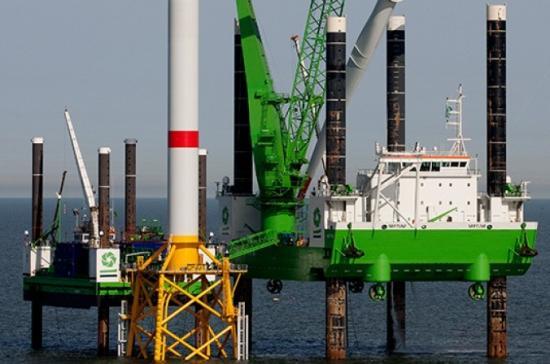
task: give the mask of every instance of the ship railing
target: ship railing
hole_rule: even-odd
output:
[[[362,175],[372,176],[374,174],[375,170],[376,169],[359,169],[357,173],[357,174]]]

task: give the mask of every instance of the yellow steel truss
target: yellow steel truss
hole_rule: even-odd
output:
[[[133,299],[130,317],[130,329],[127,347],[127,355],[148,358],[151,352],[151,346],[154,346],[154,362],[161,362],[170,357],[181,358],[186,360],[197,358],[206,360],[214,355],[228,359],[227,347],[230,342],[233,348],[232,357],[236,357],[236,318],[238,313],[233,301],[233,296],[241,274],[247,272],[244,268],[232,266],[226,257],[219,261],[202,243],[197,248],[212,260],[212,264],[190,264],[177,271],[166,270],[176,249],[167,243],[145,261],[131,274]],[[163,254],[167,255],[161,267],[154,267],[154,263],[159,261]]]

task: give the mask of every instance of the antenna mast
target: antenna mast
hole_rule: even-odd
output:
[[[451,149],[451,154],[458,155],[467,155],[465,145],[465,141],[472,140],[463,136],[463,117],[462,113],[463,109],[463,103],[464,97],[462,85],[459,85],[458,92],[458,97],[455,99],[446,99],[446,110],[445,114],[446,118],[446,125],[449,126],[455,127],[456,131],[456,135],[455,138],[448,138],[447,141],[453,141],[453,145]]]

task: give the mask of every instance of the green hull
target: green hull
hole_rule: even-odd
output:
[[[325,230],[325,248],[282,246],[274,246],[260,250],[237,259],[236,263],[247,264],[250,277],[257,278],[308,281],[324,280],[328,277],[362,280],[368,282],[386,282],[391,280],[412,281],[487,281],[492,276],[503,276],[524,275],[529,268],[533,258],[520,256],[521,247],[526,244],[531,249],[535,249],[536,230],[508,229],[407,230],[403,229],[394,230],[352,230],[351,235],[348,230]],[[362,257],[355,259],[345,257],[346,247],[353,238],[355,247],[364,253]]]
[[[84,308],[88,308],[96,305],[98,296],[106,297],[111,305],[118,305],[121,299],[128,299],[132,293],[130,284],[126,282],[100,283],[94,281],[86,278],[70,278],[58,277],[47,275],[38,275],[33,277],[24,277],[23,281],[24,299],[29,301],[37,299],[41,301],[44,305],[64,307]]]

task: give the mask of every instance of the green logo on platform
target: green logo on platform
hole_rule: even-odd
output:
[[[321,222],[321,213],[319,208],[316,208],[314,211],[313,216],[313,220],[315,227],[319,227]]]
[[[112,252],[105,252],[101,257],[101,261],[104,267],[110,268],[114,266],[116,262],[117,259],[114,253]]]
[[[222,221],[224,225],[227,225],[229,218],[229,211],[227,207],[224,207],[223,211],[222,212]]]

